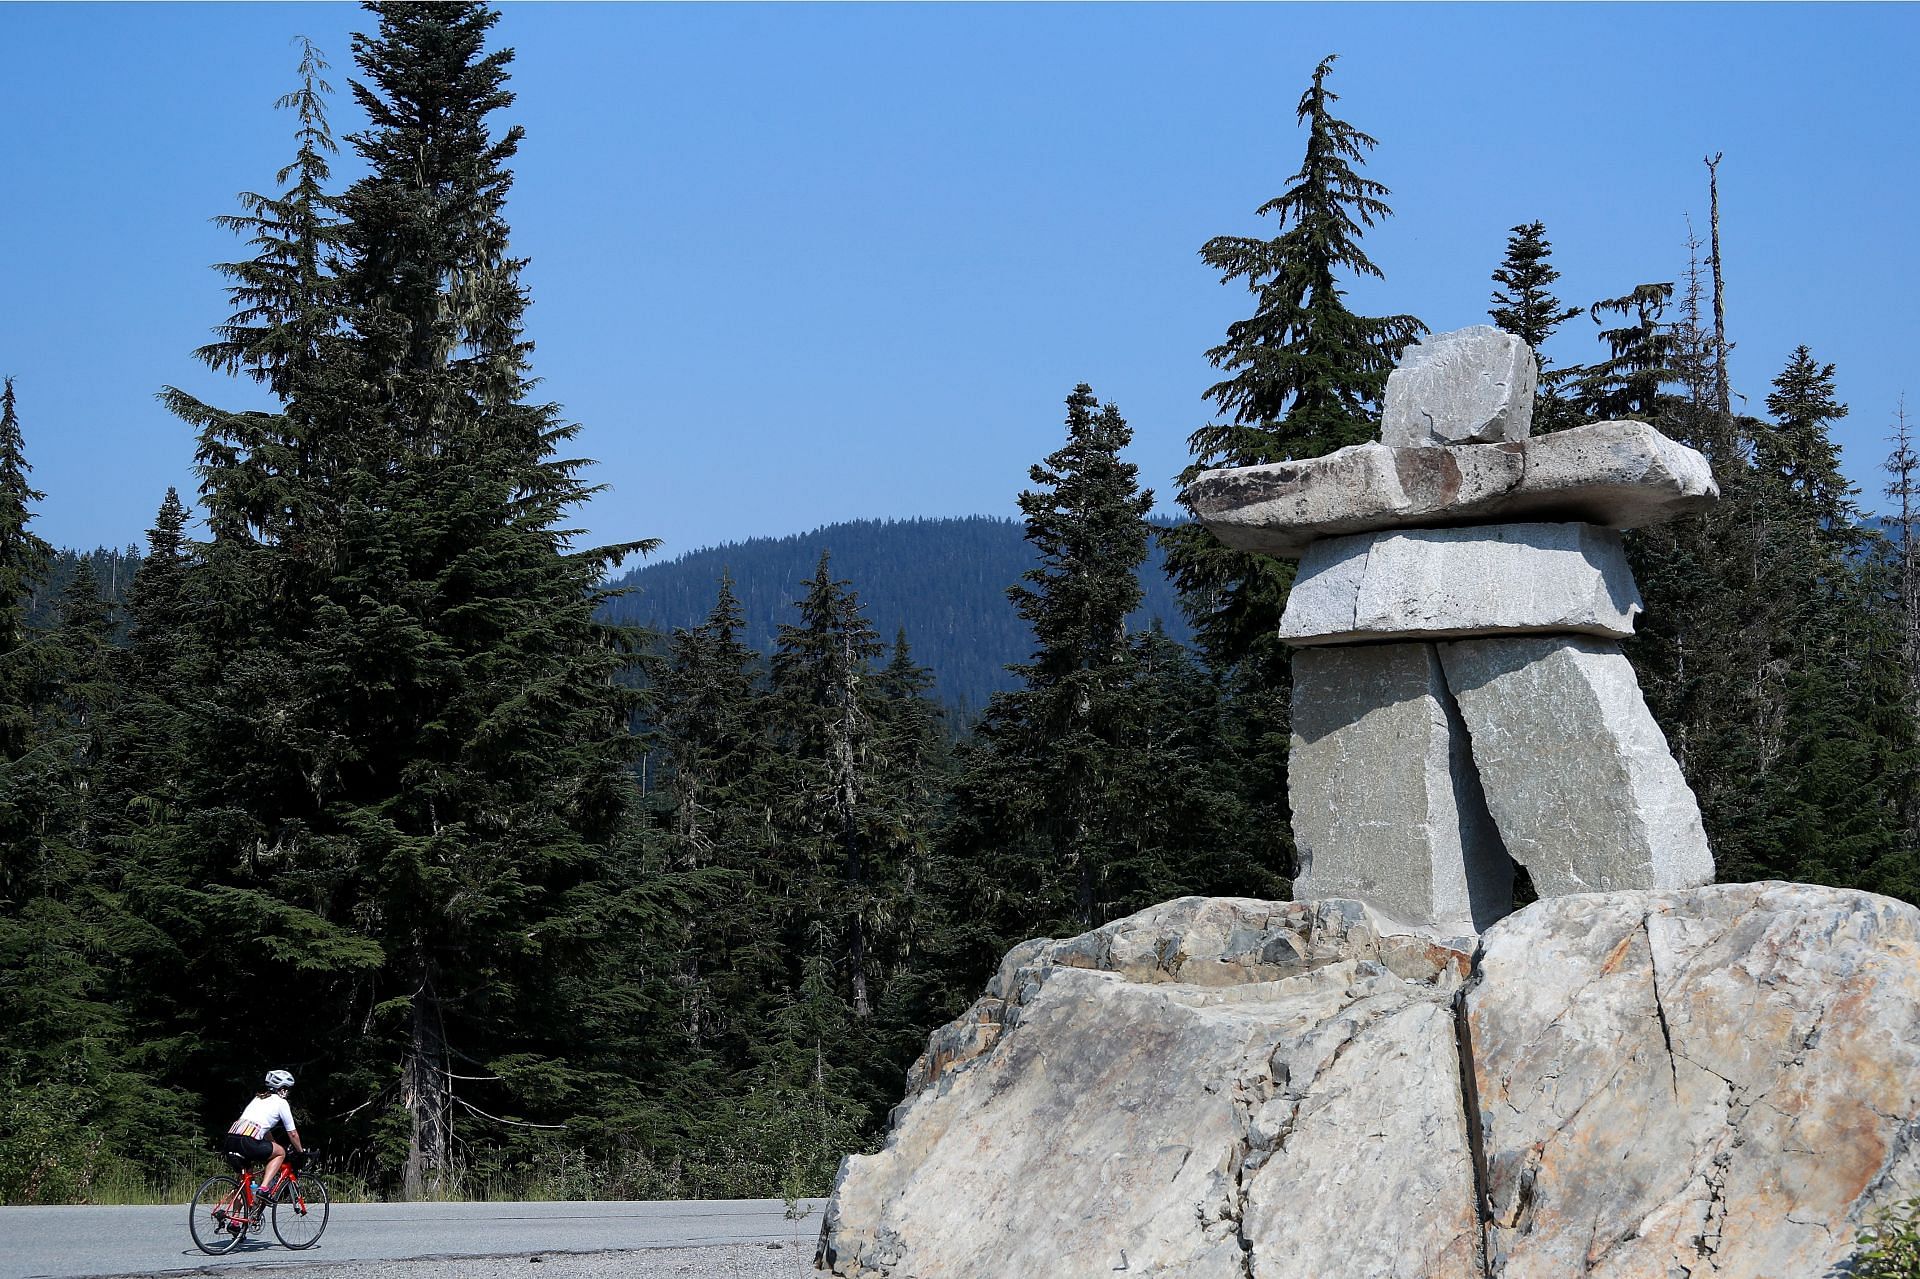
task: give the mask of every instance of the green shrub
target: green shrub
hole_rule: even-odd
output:
[[[1920,1279],[1920,1198],[1913,1198],[1882,1211],[1858,1236],[1859,1249],[1853,1259],[1851,1272],[1855,1279]]]
[[[83,1120],[92,1099],[85,1089],[68,1083],[28,1084],[16,1072],[0,1078],[0,1201],[9,1204],[52,1204],[81,1202],[90,1198],[95,1185],[116,1161],[104,1132]]]

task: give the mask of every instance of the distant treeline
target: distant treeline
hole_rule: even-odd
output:
[[[975,515],[971,517],[848,521],[781,538],[757,538],[689,552],[670,561],[638,567],[615,581],[622,594],[605,604],[603,617],[666,632],[698,624],[712,607],[715,585],[723,572],[729,575],[744,618],[743,642],[759,653],[771,653],[780,623],[789,620],[794,598],[824,553],[830,556],[833,573],[857,585],[875,630],[887,639],[904,629],[919,660],[933,671],[935,695],[964,719],[985,706],[990,694],[1011,689],[1018,683],[1007,667],[1032,656],[1033,631],[1008,604],[1007,591],[1038,563],[1020,520]],[[1192,636],[1156,544],[1139,574],[1144,602],[1126,618],[1129,630],[1144,631],[1157,620],[1177,642],[1190,643]]]
[[[56,624],[58,619],[57,603],[69,590],[84,564],[94,580],[100,601],[111,609],[120,610],[140,565],[140,554],[136,548],[113,549],[101,547],[88,551],[61,549],[53,552],[51,565],[44,578],[31,584],[26,603],[26,622],[33,629],[46,629]]]

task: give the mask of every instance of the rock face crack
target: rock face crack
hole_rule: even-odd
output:
[[[901,1279],[914,1274],[1011,1274],[1083,1279],[1113,1270],[1196,1279],[1320,1279],[1328,1275],[1416,1275],[1423,1279],[1537,1279],[1831,1274],[1848,1262],[1859,1226],[1920,1187],[1920,910],[1885,898],[1802,885],[1768,884],[1546,898],[1487,931],[1475,953],[1396,930],[1356,903],[1181,899],[1075,939],[1018,947],[981,1003],[933,1038],[882,1150],[848,1158],[822,1228],[821,1264],[845,1279]],[[1669,1068],[1662,1080],[1654,1025]]]
[[[1246,1229],[1247,1180],[1249,1173],[1258,1167],[1271,1147],[1259,1134],[1256,1120],[1259,1111],[1273,1091],[1274,1081],[1269,1070],[1246,1071],[1232,1086],[1231,1099],[1238,1125],[1236,1147],[1229,1153],[1230,1175],[1226,1202],[1222,1208],[1222,1219],[1232,1224],[1243,1279],[1255,1279],[1254,1244]],[[1250,1040],[1245,1054],[1249,1060],[1257,1058],[1256,1043]],[[1210,1224],[1203,1207],[1199,1220],[1203,1230]]]
[[[1671,1030],[1662,996],[1655,944],[1650,929],[1650,915],[1642,913],[1641,930],[1646,939],[1648,950],[1648,965],[1653,1002],[1669,1063],[1673,1097],[1677,1101],[1679,1097],[1677,1063],[1673,1046]]]
[[[1475,1261],[1483,1279],[1492,1279],[1488,1233],[1492,1216],[1491,1193],[1487,1164],[1485,1135],[1480,1107],[1470,1019],[1467,1006],[1468,994],[1479,982],[1479,950],[1476,946],[1471,976],[1451,1001],[1456,1040],[1456,1055],[1460,1081],[1459,1095],[1465,1122],[1473,1173],[1474,1209],[1479,1224]]]
[[[1731,1156],[1723,1152],[1715,1157],[1706,1176],[1706,1186],[1709,1196],[1702,1229],[1693,1241],[1697,1254],[1718,1269],[1712,1260],[1720,1248],[1723,1240],[1727,1207],[1724,1188]]]

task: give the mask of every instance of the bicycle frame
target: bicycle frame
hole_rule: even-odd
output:
[[[330,1217],[330,1197],[321,1178],[302,1179],[296,1167],[303,1159],[287,1160],[271,1182],[258,1176],[252,1162],[233,1152],[224,1152],[230,1172],[208,1177],[195,1193],[189,1206],[189,1229],[197,1248],[213,1256],[225,1255],[245,1245],[249,1238],[271,1223],[273,1234],[285,1247],[298,1251],[315,1246]]]
[[[268,1204],[266,1193],[269,1187],[255,1177],[252,1166],[248,1164],[240,1170],[241,1184],[235,1193],[233,1207],[250,1220],[260,1218]],[[308,1205],[298,1189],[298,1174],[290,1163],[283,1163],[278,1183],[288,1191],[288,1201],[303,1215]]]
[[[283,1164],[280,1183],[287,1200],[299,1213],[304,1214],[308,1206],[304,1197],[300,1194],[297,1173],[290,1163]]]

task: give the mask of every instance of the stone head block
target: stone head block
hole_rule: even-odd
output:
[[[1532,350],[1521,339],[1488,325],[1479,325],[1429,337],[1409,349],[1387,379],[1381,441],[1391,447],[1412,447],[1517,441],[1527,438],[1539,369]]]

